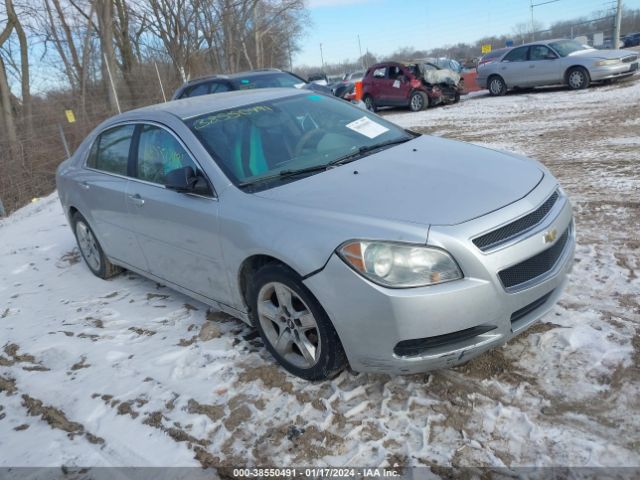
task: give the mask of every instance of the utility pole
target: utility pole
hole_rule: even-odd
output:
[[[616,12],[614,25],[613,42],[613,49],[619,49],[620,31],[621,26],[622,8],[622,0],[617,0],[617,8]]]
[[[534,7],[538,7],[539,6],[557,2],[560,0],[549,0],[535,4],[534,5],[533,0],[530,0],[531,32],[531,41],[535,41],[535,37],[534,14]]]
[[[324,73],[324,63],[323,56],[322,43],[320,43],[320,47],[321,61],[322,70]]]
[[[358,34],[357,36],[358,40],[359,52],[360,58],[362,65],[363,69],[364,67],[364,60],[362,54],[361,44],[360,39],[360,35]]]

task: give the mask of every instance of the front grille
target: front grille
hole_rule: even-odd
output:
[[[430,349],[449,345],[453,345],[496,329],[497,327],[493,325],[481,325],[448,334],[441,335],[417,339],[406,340],[398,342],[394,348],[394,352],[397,356],[404,357],[416,356],[421,354]]]
[[[506,225],[474,239],[473,242],[480,250],[485,251],[504,243],[530,229],[541,222],[553,207],[559,196],[556,190],[541,206],[534,211]]]
[[[628,55],[630,56],[623,57],[622,60],[623,63],[630,63],[637,60],[639,56],[635,55]]]
[[[538,254],[520,263],[499,272],[499,276],[503,286],[507,289],[512,288],[534,279],[552,270],[555,265],[562,254],[570,233],[570,227],[562,235],[554,245]]]
[[[544,304],[552,294],[555,291],[553,290],[548,293],[534,301],[522,308],[512,313],[510,320],[512,324],[516,322],[538,308]]]

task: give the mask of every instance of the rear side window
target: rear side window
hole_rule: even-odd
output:
[[[372,76],[375,78],[385,78],[386,74],[386,68],[384,67],[380,67],[382,68],[376,68],[373,72]]]
[[[519,47],[521,48],[516,48],[508,53],[503,59],[504,62],[510,62],[527,61],[527,54],[529,47]]]
[[[147,181],[163,185],[165,184],[165,177],[168,172],[187,166],[191,166],[195,172],[199,172],[196,165],[174,135],[162,128],[152,125],[144,125],[141,130],[138,144],[137,165],[137,178]]]
[[[93,145],[87,160],[87,166],[110,173],[123,175],[127,175],[127,169],[130,147],[135,127],[134,125],[126,125],[112,128],[102,133]]]
[[[210,83],[203,83],[190,88],[182,95],[182,98],[198,96],[209,94],[210,88]]]

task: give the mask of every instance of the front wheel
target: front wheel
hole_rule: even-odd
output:
[[[86,264],[93,274],[103,279],[107,279],[121,272],[120,268],[114,265],[109,261],[104,252],[93,231],[84,217],[79,213],[75,213],[72,219],[73,227],[79,249]]]
[[[417,112],[422,110],[428,105],[428,101],[427,96],[424,92],[416,91],[411,94],[409,102],[409,107],[412,112]]]
[[[570,89],[574,90],[583,89],[587,88],[590,84],[590,78],[589,74],[585,68],[581,67],[574,67],[568,71],[567,76],[567,83]]]
[[[294,272],[282,265],[268,263],[255,274],[250,289],[249,296],[252,319],[270,353],[288,372],[307,380],[314,381],[329,378],[340,372],[346,364],[345,354],[337,334],[323,308]]]

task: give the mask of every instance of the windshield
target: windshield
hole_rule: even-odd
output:
[[[576,51],[591,49],[590,48],[574,40],[562,40],[558,41],[552,42],[549,44],[561,57],[565,57]]]
[[[278,87],[301,88],[305,83],[303,80],[285,72],[272,72],[259,75],[250,75],[245,78],[237,78],[231,80],[235,88],[240,90],[260,88],[280,88]]]
[[[379,144],[410,139],[414,137],[401,128],[347,102],[318,94],[302,94],[221,111],[213,112],[184,121],[235,185],[245,185],[300,169],[320,168],[351,154],[357,154]],[[274,177],[275,182],[283,180]]]

